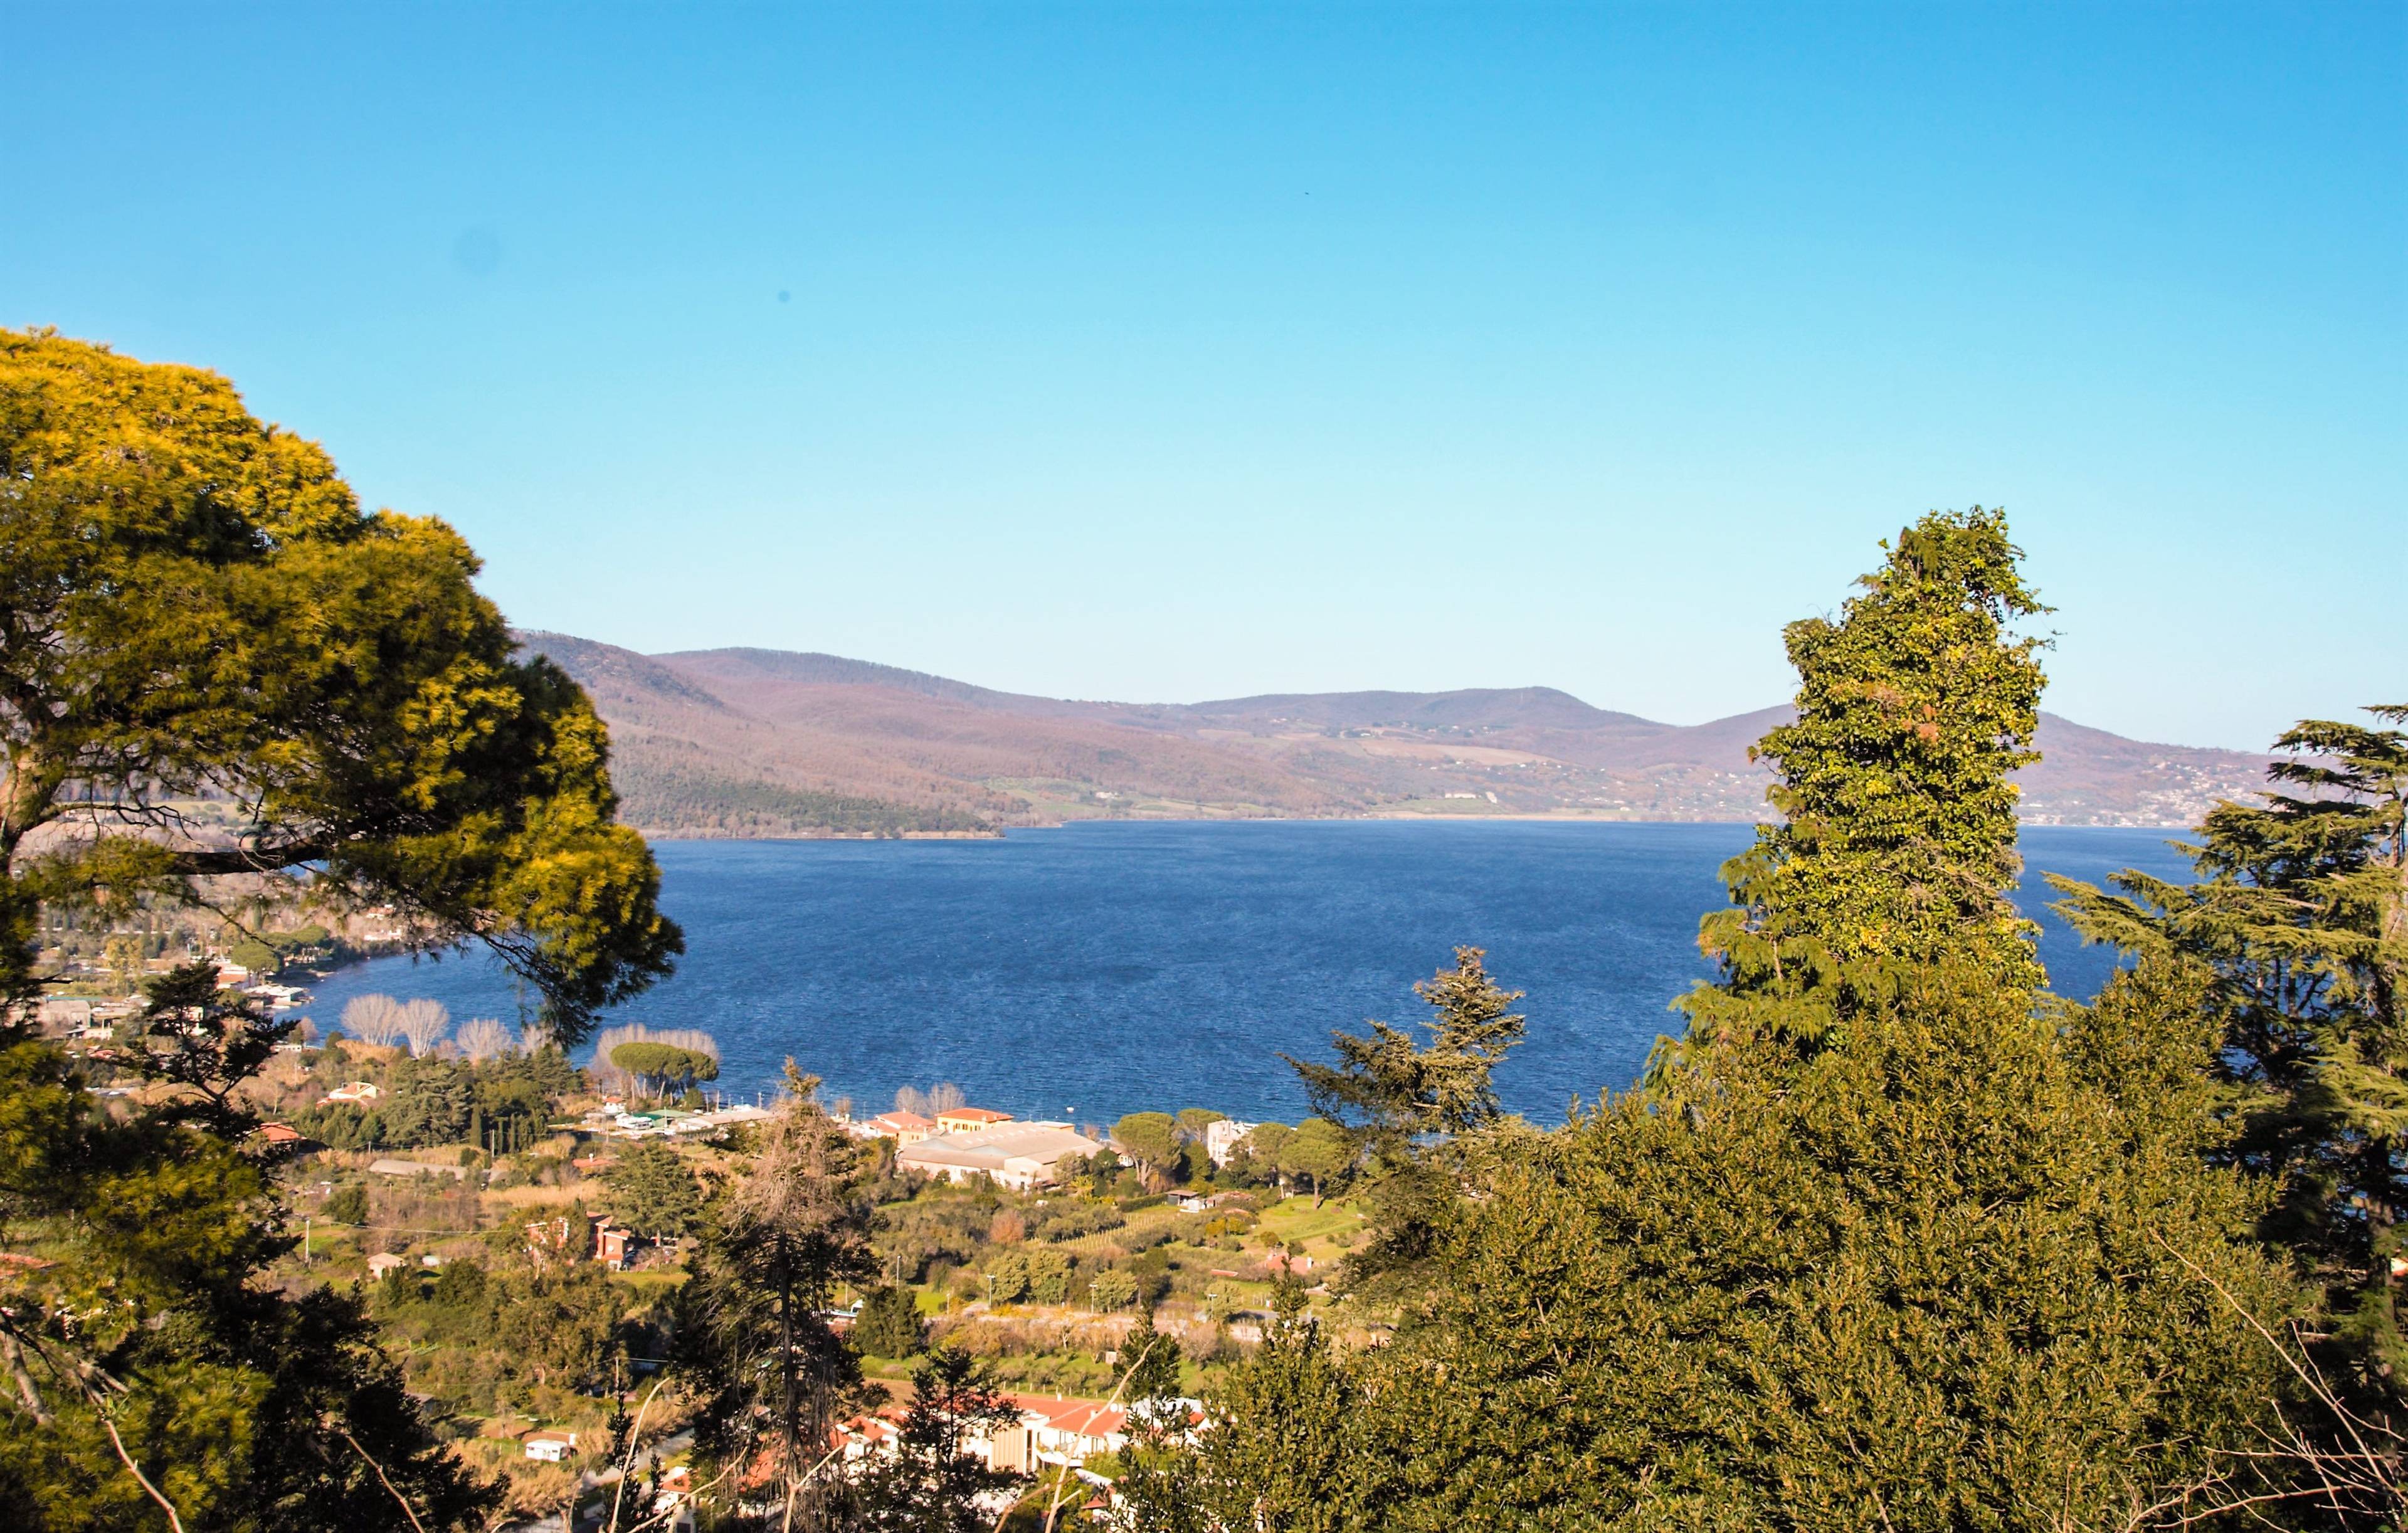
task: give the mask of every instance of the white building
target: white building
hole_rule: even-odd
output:
[[[1224,1119],[1207,1125],[1204,1134],[1204,1145],[1208,1158],[1215,1168],[1226,1165],[1239,1142],[1256,1126],[1255,1123]]]
[[[550,1430],[531,1432],[523,1439],[524,1457],[552,1463],[560,1463],[575,1453],[578,1437],[577,1433]]]
[[[1091,1156],[1106,1147],[1061,1123],[1014,1121],[999,1124],[975,1133],[936,1135],[906,1146],[896,1155],[897,1168],[913,1169],[958,1182],[984,1174],[1002,1186],[1024,1192],[1057,1182],[1056,1164],[1064,1158]]]

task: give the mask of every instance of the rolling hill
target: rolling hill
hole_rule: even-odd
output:
[[[1601,709],[1554,688],[1275,695],[1178,705],[1071,701],[1000,692],[924,673],[822,654],[737,648],[648,655],[566,635],[523,633],[524,647],[549,656],[586,687],[610,728],[624,819],[652,835],[712,837],[970,835],[1072,818],[1539,814],[1627,820],[1748,820],[1762,817],[1767,772],[1747,761],[1747,746],[1788,714],[1777,707],[1685,727]],[[2215,799],[2247,794],[2262,781],[2264,756],[2139,742],[2043,713],[2038,742],[2045,759],[2024,774],[2026,818],[2037,823],[2188,825]]]

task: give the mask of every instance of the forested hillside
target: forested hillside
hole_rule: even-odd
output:
[[[1770,774],[1748,759],[1749,745],[1790,716],[1779,707],[1684,727],[1598,709],[1552,687],[1266,695],[1184,705],[1070,701],[998,692],[924,673],[820,654],[735,648],[650,656],[568,636],[527,633],[526,648],[551,656],[585,687],[612,730],[614,772],[628,822],[651,833],[700,836],[972,834],[1074,818],[1540,814],[1581,818],[1684,821],[1763,819]],[[2246,795],[2263,779],[2264,756],[2143,743],[2042,714],[2036,741],[2042,759],[2018,774],[2028,822],[2187,825],[2218,799]]]

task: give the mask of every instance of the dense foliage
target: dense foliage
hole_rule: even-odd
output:
[[[121,1118],[93,1112],[79,1079],[52,1046],[22,1039],[0,1044],[0,1228],[13,1254],[0,1272],[0,1343],[14,1386],[0,1435],[0,1497],[17,1526],[54,1531],[153,1526],[157,1504],[173,1505],[184,1529],[398,1529],[456,1526],[479,1513],[489,1498],[433,1437],[354,1299],[322,1289],[291,1301],[253,1278],[292,1245],[265,1163],[245,1138],[245,1116],[201,1084]],[[161,984],[152,1027],[175,1027],[179,987]],[[222,1081],[240,1043],[205,1074]]]
[[[2185,886],[2128,870],[2114,881],[2118,894],[2067,882],[2067,912],[2088,935],[2144,954],[2144,963],[2189,963],[2208,977],[2201,1009],[2215,1033],[2214,1072],[2235,1094],[2242,1130],[2221,1157],[2277,1181],[2281,1195],[2265,1214],[2264,1233],[2299,1254],[2323,1290],[2329,1318],[2311,1347],[2317,1371],[2335,1390],[2322,1450],[2353,1460],[2408,1452],[2408,1352],[2398,1312],[2399,1265],[2408,1258],[2399,1222],[2408,1211],[2408,706],[2372,709],[2378,725],[2307,720],[2284,735],[2262,804],[2223,804],[2207,817],[2193,850],[2201,881]]]
[[[689,1165],[669,1147],[654,1141],[639,1141],[626,1147],[608,1174],[608,1211],[613,1219],[655,1240],[681,1238],[696,1225],[703,1212],[704,1196]]]
[[[638,1080],[651,1096],[685,1092],[699,1082],[713,1081],[719,1077],[719,1060],[711,1053],[650,1039],[639,1039],[617,1045],[609,1053],[609,1064]]]
[[[1436,1078],[1473,1103],[1491,1053],[1447,1067],[1406,1036],[1378,1034],[1307,1079],[1388,1153],[1418,1133],[1414,1196],[1384,1210],[1378,1249],[1410,1248],[1390,1344],[1339,1357],[1292,1317],[1217,1399],[1199,1452],[1164,1469],[1146,1515],[1179,1527],[1185,1504],[1254,1527],[2124,1528],[2287,1488],[2283,1466],[2251,1459],[2286,1374],[2258,1325],[2294,1313],[2301,1296],[2247,1238],[2266,1201],[2261,1185],[2215,1161],[2232,1134],[2210,1070],[2218,1038],[2200,1013],[2204,972],[2171,957],[2120,977],[2092,1008],[2051,998],[2008,893],[2017,869],[2011,770],[2028,759],[2041,673],[2012,620],[2036,611],[1999,516],[1979,511],[1911,527],[1840,619],[1792,627],[1799,717],[1766,739],[1787,818],[1726,870],[1735,908],[1703,924],[1721,978],[1685,999],[1686,1036],[1660,1051],[1646,1086],[1548,1133],[1477,1117],[1433,1142]],[[1272,1400],[1322,1400],[1335,1426],[1260,1407]]]
[[[577,1037],[595,1008],[636,992],[667,968],[680,935],[655,910],[657,872],[639,838],[614,823],[604,730],[579,689],[548,662],[517,660],[502,616],[472,588],[478,561],[453,531],[434,520],[363,511],[321,449],[252,419],[224,379],[190,367],[146,365],[44,332],[0,332],[0,997],[28,995],[37,910],[198,898],[194,880],[307,869],[319,898],[398,907],[439,939],[470,936],[488,943],[544,990],[556,1037]],[[239,820],[232,841],[196,837],[186,807],[202,798],[234,806]]]
[[[159,980],[126,1047],[160,1090],[136,1104],[104,1107],[60,1048],[34,1038],[24,1007],[42,991],[35,942],[43,923],[79,912],[258,909],[264,888],[335,909],[388,908],[428,942],[484,941],[538,987],[553,1039],[575,1040],[599,1009],[666,973],[681,936],[656,910],[657,868],[639,838],[615,823],[603,729],[580,691],[548,663],[517,660],[500,614],[474,590],[475,556],[439,522],[363,510],[321,449],[252,419],[224,379],[189,367],[149,365],[50,334],[0,331],[0,1346],[11,1384],[0,1421],[0,1500],[13,1525],[40,1528],[427,1528],[473,1523],[493,1498],[437,1440],[354,1299],[322,1287],[291,1298],[264,1274],[294,1243],[240,1094],[284,1030],[217,991],[205,966]],[[451,1131],[457,1095],[430,1081],[427,1111]]]

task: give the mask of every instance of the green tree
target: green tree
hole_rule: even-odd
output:
[[[1142,1431],[1166,1430],[1180,1409],[1177,1403],[1184,1394],[1181,1375],[1182,1352],[1176,1340],[1156,1329],[1154,1306],[1150,1302],[1140,1303],[1136,1320],[1120,1346],[1125,1370],[1120,1393],[1132,1419]]]
[[[141,1022],[142,1048],[136,1057],[136,1067],[150,1079],[168,1083],[175,1092],[162,1110],[170,1117],[201,1123],[219,1134],[233,1139],[257,1126],[258,1119],[236,1096],[297,1025],[297,1018],[277,1023],[241,996],[219,990],[215,966],[204,963],[180,967],[150,982]]]
[[[1290,1125],[1275,1122],[1264,1122],[1254,1125],[1240,1145],[1244,1168],[1254,1176],[1266,1182],[1277,1182],[1283,1175],[1282,1163],[1287,1144],[1296,1130]]]
[[[1432,1010],[1426,1046],[1417,1046],[1410,1032],[1372,1020],[1367,1036],[1332,1032],[1340,1063],[1334,1067],[1287,1058],[1303,1082],[1318,1117],[1349,1127],[1364,1149],[1382,1159],[1401,1160],[1414,1142],[1433,1136],[1461,1134],[1488,1125],[1501,1113],[1490,1074],[1524,1035],[1525,1018],[1510,1010],[1523,993],[1503,991],[1486,974],[1483,949],[1459,947],[1455,968],[1415,984],[1415,992]]]
[[[1137,1163],[1141,1176],[1149,1187],[1159,1189],[1175,1180],[1184,1162],[1184,1151],[1179,1138],[1174,1118],[1162,1112],[1140,1112],[1123,1116],[1111,1129],[1111,1142]]]
[[[697,1319],[698,1361],[709,1391],[697,1422],[697,1448],[706,1461],[722,1465],[771,1465],[780,1487],[777,1515],[761,1519],[763,1526],[836,1527],[845,1498],[823,1459],[834,1426],[860,1402],[858,1355],[826,1319],[837,1287],[875,1276],[862,1149],[818,1104],[818,1081],[788,1062],[785,1092],[752,1168],[715,1201],[698,1251],[689,1301]],[[746,1526],[750,1512],[737,1506],[728,1526]]]
[[[224,379],[190,367],[146,365],[45,332],[0,334],[0,606],[8,638],[0,647],[0,999],[31,994],[36,910],[189,905],[206,898],[195,881],[307,871],[316,898],[397,906],[439,936],[480,938],[542,989],[563,1038],[581,1034],[595,1008],[637,992],[667,969],[680,936],[655,910],[657,871],[639,837],[615,824],[603,728],[579,689],[547,661],[516,659],[508,624],[471,584],[478,562],[455,533],[434,520],[365,513],[320,448],[253,420]],[[201,795],[237,806],[245,816],[229,839],[194,838],[174,801]],[[48,829],[72,814],[88,833],[62,838]]]
[[[252,1156],[228,1138],[251,1021],[194,996],[145,1024],[144,1047],[183,1089],[171,1104],[103,1114],[63,1053],[33,1038],[22,1006],[41,989],[35,941],[41,917],[220,905],[306,881],[329,906],[390,905],[437,940],[483,940],[540,989],[556,1037],[580,1037],[597,1008],[638,992],[667,969],[680,936],[656,911],[657,870],[638,837],[615,824],[602,727],[582,695],[552,666],[517,659],[502,616],[473,589],[474,555],[439,522],[363,512],[321,450],[251,418],[224,379],[186,367],[150,366],[46,333],[0,332],[0,1222],[51,1263],[10,1275],[0,1332],[22,1411],[0,1434],[0,1501],[36,1528],[123,1527],[174,1515],[187,1529],[452,1526],[477,1521],[488,1499],[435,1440],[351,1298],[325,1291],[293,1299],[258,1277],[290,1244],[277,1195]],[[179,806],[200,796],[236,809],[231,835],[196,836]]]
[[[2086,1009],[2050,998],[2007,894],[2016,869],[2011,771],[2028,759],[2039,672],[2008,621],[2035,610],[1998,517],[1979,512],[1911,528],[1841,621],[1790,630],[1800,678],[1797,721],[1768,739],[1789,819],[1726,869],[1735,909],[1703,926],[1721,978],[1686,999],[1687,1037],[1660,1052],[1646,1086],[1544,1134],[1505,1118],[1454,1140],[1455,1183],[1432,1211],[1429,1269],[1391,1343],[1342,1361],[1354,1401],[1327,1505],[1366,1527],[1929,1529],[2124,1527],[2213,1487],[2281,1494],[2252,1459],[2282,1368],[2247,1316],[2286,1317],[2299,1296],[2247,1238],[2264,1196],[2241,1174],[2207,1164],[2226,1135],[2194,967],[2169,961],[2124,977]]]
[[[488,1275],[484,1267],[473,1261],[452,1260],[442,1267],[430,1295],[431,1300],[439,1307],[480,1318],[487,1311]]]
[[[1068,1297],[1070,1260],[1063,1252],[1041,1246],[1015,1246],[992,1250],[985,1272],[990,1297],[997,1303],[1010,1303],[1031,1297],[1040,1303],[1059,1303]]]
[[[0,1309],[0,1351],[14,1383],[0,1436],[0,1497],[13,1525],[48,1533],[163,1526],[167,1505],[190,1533],[207,1530],[402,1529],[475,1526],[492,1498],[446,1451],[410,1400],[355,1300],[328,1289],[290,1299],[254,1276],[294,1245],[265,1168],[227,1132],[235,1117],[175,1103],[115,1117],[95,1112],[79,1077],[55,1048],[25,1039],[0,1045],[0,1214],[12,1239],[44,1252],[47,1264],[12,1272]]]
[[[326,1217],[335,1223],[352,1225],[366,1225],[368,1215],[368,1202],[366,1188],[357,1182],[349,1182],[336,1188],[326,1197],[324,1208]]]
[[[1332,1182],[1342,1180],[1356,1165],[1359,1152],[1355,1141],[1342,1127],[1324,1117],[1310,1118],[1284,1141],[1280,1151],[1279,1168],[1283,1173],[1309,1182],[1318,1208]]]
[[[855,1490],[860,1527],[872,1533],[986,1533],[995,1520],[982,1506],[982,1499],[1017,1483],[1018,1476],[994,1468],[971,1444],[1020,1421],[1020,1411],[999,1393],[982,1363],[953,1348],[940,1346],[932,1350],[912,1373],[912,1397],[893,1454],[873,1459]]]
[[[433,1056],[400,1058],[389,1068],[378,1110],[390,1142],[399,1146],[424,1148],[454,1143],[467,1136],[476,1101],[476,1071],[465,1062]]]
[[[1139,1296],[1139,1284],[1134,1276],[1124,1270],[1113,1268],[1099,1273],[1090,1282],[1089,1288],[1092,1304],[1098,1311],[1109,1312],[1124,1309],[1136,1301]]]
[[[2008,774],[2038,759],[2030,746],[2043,679],[2037,658],[2042,640],[2014,634],[2013,623],[2045,610],[2023,580],[2002,513],[1977,509],[1963,517],[1933,515],[1904,530],[1837,622],[1816,617],[1790,624],[1784,641],[1800,679],[1794,723],[1770,730],[1750,752],[1779,772],[1769,797],[1784,819],[1758,828],[1756,845],[1723,869],[1733,909],[1704,918],[1700,944],[1722,968],[1719,981],[1684,997],[1687,1037],[1662,1056],[1768,1027],[1813,1047],[1861,1006],[1888,997],[1917,967],[1945,953],[1993,966],[2002,983],[2032,988],[2043,982],[2031,944],[2035,929],[2016,913],[2010,898],[2021,864],[2015,846],[2017,790]]]
[[[142,938],[129,934],[122,934],[108,938],[104,949],[105,961],[111,983],[122,996],[137,993],[145,967]]]
[[[1208,1427],[1197,1434],[1192,1454],[1136,1453],[1119,1488],[1128,1501],[1131,1525],[1153,1533],[1209,1533],[1210,1529],[1257,1528],[1287,1533],[1336,1533],[1382,1526],[1361,1498],[1362,1475],[1354,1460],[1360,1447],[1351,1429],[1358,1412],[1357,1385],[1308,1311],[1299,1284],[1289,1280],[1274,1295],[1274,1314],[1258,1350],[1233,1366],[1207,1405]]]
[[[589,1393],[605,1387],[611,1379],[611,1360],[624,1342],[623,1325],[628,1309],[626,1290],[594,1262],[575,1260],[516,1279],[495,1307],[493,1334],[516,1374],[544,1386]]]
[[[638,1139],[621,1153],[617,1164],[608,1173],[608,1211],[614,1219],[654,1240],[680,1238],[693,1229],[700,1219],[704,1200],[692,1166],[666,1145]]]
[[[910,1290],[892,1284],[882,1284],[864,1294],[852,1335],[859,1350],[871,1355],[892,1359],[907,1358],[924,1349],[925,1332]]]
[[[1486,973],[1483,949],[1459,947],[1455,967],[1414,987],[1433,1011],[1425,1046],[1402,1029],[1372,1020],[1368,1036],[1333,1032],[1337,1066],[1287,1060],[1302,1079],[1319,1119],[1343,1125],[1355,1149],[1348,1163],[1368,1163],[1370,1240],[1349,1258],[1348,1285],[1367,1290],[1379,1282],[1393,1290],[1425,1267],[1457,1170],[1448,1140],[1491,1126],[1502,1113],[1490,1076],[1524,1035],[1525,1018],[1511,1009],[1522,993],[1503,990]],[[1316,1134],[1298,1150],[1293,1140],[1287,1152],[1326,1170],[1328,1158]],[[1324,1178],[1312,1172],[1317,1195]]]
[[[648,1095],[657,1096],[688,1090],[694,1082],[713,1081],[719,1077],[719,1060],[707,1053],[653,1040],[638,1039],[618,1044],[610,1053],[610,1064],[637,1078]]]
[[[2280,1180],[2283,1192],[2265,1230],[2298,1254],[2326,1290],[2333,1342],[2319,1354],[2360,1400],[2398,1413],[2408,1370],[2390,1263],[2408,1254],[2399,1227],[2408,1198],[2402,1151],[2408,1118],[2408,706],[2370,709],[2386,727],[2306,720],[2278,739],[2270,789],[2259,805],[2222,803],[2207,815],[2193,851],[2200,881],[2185,886],[2128,870],[2114,880],[2117,894],[2059,879],[2067,916],[2089,937],[2148,954],[2172,954],[2202,966],[2213,978],[2203,1001],[2220,1039],[2216,1069],[2238,1093],[2245,1129],[2229,1153],[2237,1163]]]

